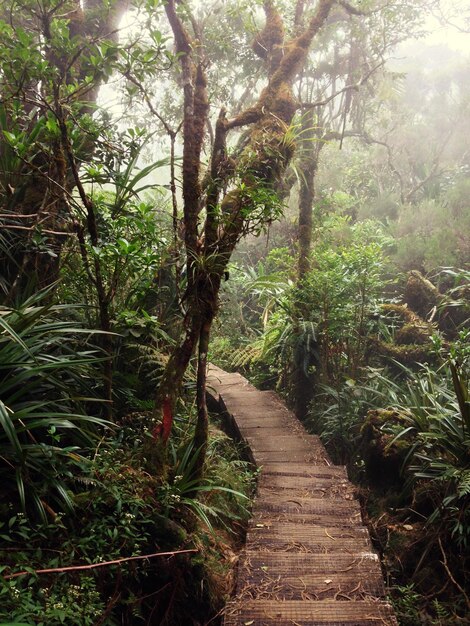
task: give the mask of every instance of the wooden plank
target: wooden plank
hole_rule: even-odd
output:
[[[397,623],[389,604],[382,601],[338,601],[330,600],[316,601],[312,600],[294,601],[251,600],[243,602],[241,606],[235,602],[227,607],[224,626],[239,626],[243,625],[258,626],[367,626],[383,625],[396,626]]]

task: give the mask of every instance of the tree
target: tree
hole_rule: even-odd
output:
[[[38,2],[19,0],[2,9],[0,32],[3,44],[0,56],[0,153],[2,160],[0,187],[0,220],[3,228],[0,256],[3,268],[2,285],[6,302],[11,303],[25,294],[57,282],[65,241],[76,240],[86,274],[96,294],[102,348],[108,356],[104,364],[105,399],[112,401],[112,370],[111,301],[116,290],[115,279],[107,280],[102,258],[97,253],[101,238],[98,211],[93,198],[86,187],[87,183],[101,184],[119,177],[119,170],[125,158],[134,164],[139,138],[112,135],[108,129],[109,119],[96,105],[99,89],[114,73],[129,71],[133,62],[139,66],[140,73],[149,72],[162,53],[161,44],[145,55],[138,37],[123,46],[118,41],[118,25],[128,6],[128,0],[116,0],[108,4],[95,0],[42,0]],[[88,167],[98,154],[102,162],[94,168]],[[136,192],[136,188],[123,190],[127,197]]]
[[[310,318],[302,293],[303,283],[316,262],[312,258],[312,232],[315,197],[316,177],[324,147],[333,142],[338,142],[340,151],[346,138],[365,136],[367,123],[376,111],[375,98],[378,85],[382,76],[388,73],[384,67],[387,57],[398,43],[412,34],[422,19],[417,6],[413,8],[402,7],[401,3],[394,0],[383,5],[355,7],[347,3],[340,3],[333,13],[330,21],[341,26],[335,30],[330,29],[311,51],[298,84],[298,90],[302,113],[299,124],[300,141],[295,168],[297,174],[289,176],[291,183],[296,183],[293,190],[298,190],[298,267],[297,278],[299,299],[296,308],[299,319],[299,334],[302,326],[302,320]],[[294,369],[296,414],[302,418],[306,416],[309,402],[312,398],[314,382],[311,370],[315,364],[306,356],[299,360],[300,367]]]
[[[266,24],[255,40],[254,50],[266,63],[267,83],[255,103],[231,119],[227,118],[227,110],[221,109],[216,123],[209,168],[205,180],[201,184],[201,155],[209,112],[205,50],[198,50],[195,32],[192,37],[188,32],[182,14],[178,12],[174,0],[170,0],[165,8],[173,33],[181,67],[181,80],[184,92],[182,183],[187,284],[184,299],[186,310],[184,339],[171,355],[157,391],[156,402],[157,410],[166,402],[173,407],[188,363],[197,345],[197,403],[198,415],[194,439],[195,449],[199,451],[196,474],[202,471],[207,441],[208,418],[205,395],[208,342],[212,323],[217,311],[219,289],[231,255],[241,237],[250,232],[257,231],[279,214],[280,208],[276,196],[276,188],[293,154],[294,144],[289,131],[297,106],[293,94],[293,83],[306,60],[311,43],[327,19],[334,0],[320,0],[306,27],[298,34],[285,41],[285,23],[271,0],[264,2]],[[237,153],[228,155],[227,140],[230,132],[249,126]]]
[[[9,251],[2,259],[7,265],[6,276],[10,283],[9,300],[13,299],[23,281],[32,280],[39,288],[57,280],[62,244],[71,231],[71,192],[77,181],[71,159],[78,166],[93,152],[97,129],[91,115],[99,88],[109,72],[115,50],[116,28],[127,2],[119,0],[105,9],[101,2],[89,1],[83,5],[77,0],[32,2],[20,0],[3,8],[0,30],[2,40],[0,97],[1,101],[1,148],[3,155],[2,207]]]

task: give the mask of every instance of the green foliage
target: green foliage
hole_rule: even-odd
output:
[[[358,379],[345,378],[343,382],[334,386],[325,384],[320,384],[311,406],[307,423],[315,433],[319,434],[326,445],[335,462],[348,465],[352,475],[357,476],[362,469],[363,463],[360,443],[362,438],[361,431],[367,411],[377,406],[381,406],[383,402],[388,400],[388,394],[384,390],[385,385],[392,389],[397,387],[395,382],[380,368],[364,367],[357,372]]]
[[[0,104],[0,191],[2,195],[5,209],[12,211],[23,196],[26,182],[24,178],[25,169],[25,161],[30,163],[40,150],[44,134],[45,120],[43,116],[38,117],[36,108],[27,115],[21,112],[19,102],[14,101],[12,105],[13,113],[4,104]]]
[[[419,593],[414,584],[411,583],[407,585],[397,585],[391,588],[391,600],[400,625],[405,626],[414,626],[418,624],[424,623],[424,619],[432,626],[448,626],[455,624],[458,619],[453,611],[456,607],[448,607],[436,598],[434,598],[429,606],[427,600],[423,594]]]
[[[217,430],[211,438],[205,480],[191,484],[192,449],[186,444],[188,427],[186,419],[176,431],[177,439],[183,437],[174,448],[168,478],[151,476],[142,469],[141,446],[137,440],[149,437],[153,423],[144,413],[129,418],[116,432],[117,437],[100,443],[79,482],[83,489],[75,495],[74,514],[59,514],[49,523],[37,523],[10,509],[2,509],[0,556],[0,620],[17,620],[32,624],[65,624],[72,623],[94,624],[100,619],[111,626],[123,622],[144,623],[149,614],[176,611],[179,616],[195,611],[209,611],[203,590],[214,583],[206,564],[223,571],[223,547],[217,538],[221,528],[238,533],[237,525],[246,516],[245,503],[252,490],[253,474],[229,439]],[[106,565],[85,571],[56,572],[38,575],[35,570],[106,562],[129,557],[185,548],[197,549],[192,560],[176,557],[133,561]],[[154,597],[154,591],[166,585],[174,593],[190,594],[193,600],[190,607],[173,606],[167,595]],[[24,570],[26,575],[11,579],[5,577]]]
[[[430,272],[438,267],[447,265],[460,266],[466,263],[470,247],[470,242],[466,234],[470,231],[469,212],[459,209],[460,203],[468,186],[461,185],[460,189],[455,187],[445,196],[438,200],[424,200],[416,206],[407,205],[400,208],[397,221],[392,227],[392,232],[396,240],[394,258],[398,266],[402,270],[419,269],[425,272]],[[458,194],[458,189],[462,195]]]
[[[124,557],[158,551],[155,544],[158,513],[154,497],[155,480],[144,473],[124,454],[105,445],[97,450],[92,463],[80,482],[86,488],[75,496],[75,515],[57,515],[51,523],[34,524],[20,514],[12,517],[2,525],[6,544],[2,556],[2,574],[26,571],[30,574],[9,580],[0,578],[0,593],[4,599],[0,612],[1,617],[10,617],[30,623],[66,624],[79,619],[82,624],[94,624],[105,612],[109,600],[114,592],[113,588],[122,578],[128,587],[125,592],[127,599],[132,590],[138,590],[132,582],[137,572],[141,582],[146,575],[143,567],[108,566],[83,572],[36,574],[35,569],[54,568],[98,563]],[[114,618],[105,623],[115,624]]]
[[[170,479],[164,482],[158,491],[158,498],[163,507],[164,516],[180,519],[182,510],[188,510],[204,524],[210,532],[214,534],[213,520],[229,529],[227,522],[240,519],[240,513],[247,514],[242,504],[242,500],[247,500],[246,492],[249,486],[250,474],[247,470],[246,464],[240,461],[236,461],[236,466],[240,469],[245,465],[244,469],[247,482],[240,480],[239,485],[243,491],[237,491],[230,486],[235,477],[232,469],[226,483],[227,477],[221,476],[219,470],[230,460],[216,461],[215,449],[217,440],[212,439],[209,455],[209,464],[214,469],[202,478],[194,478],[194,469],[197,462],[198,450],[194,451],[192,442],[184,445],[178,450],[172,447],[172,470]],[[229,495],[235,499],[231,508]],[[223,492],[223,498],[214,497]],[[230,447],[226,446],[225,452],[229,451]]]
[[[421,596],[415,591],[413,584],[405,586],[398,586],[394,589],[394,593],[392,597],[393,602],[393,606],[396,612],[402,626],[415,626],[421,622],[420,611],[420,607],[422,600]]]
[[[237,188],[241,195],[243,208],[242,213],[243,217],[247,220],[249,232],[259,234],[265,230],[271,222],[278,220],[282,215],[284,210],[284,206],[278,194],[275,189],[267,185],[261,180],[257,180],[255,184],[248,185],[241,181],[237,183]]]
[[[399,414],[400,420],[384,421],[381,427],[389,447],[399,444],[405,453],[404,475],[408,478],[410,485],[425,495],[423,506],[431,505],[432,509],[428,516],[428,525],[438,529],[452,537],[457,546],[467,546],[469,542],[470,486],[470,463],[468,453],[470,443],[469,364],[468,332],[463,330],[458,341],[453,344],[448,357],[443,353],[444,360],[437,370],[425,364],[416,371],[400,365],[401,376],[392,380],[388,375],[381,375],[378,380],[380,384],[375,396],[375,406],[386,406],[390,415]],[[356,419],[362,418],[359,412]]]
[[[148,139],[144,131],[132,128],[112,139],[121,145],[121,151],[116,154],[111,147],[97,150],[96,157],[88,167],[84,181],[94,185],[93,206],[96,221],[98,241],[93,242],[91,237],[85,239],[79,251],[83,262],[80,271],[64,271],[65,289],[72,288],[71,298],[77,298],[77,292],[89,293],[88,283],[96,281],[96,266],[98,262],[105,290],[105,299],[111,308],[111,316],[123,309],[137,313],[142,317],[141,309],[155,285],[158,272],[167,259],[170,240],[169,219],[165,213],[166,197],[150,179],[156,170],[168,164],[166,158],[139,169],[137,165]],[[82,208],[76,207],[76,218],[86,224],[88,219]],[[148,195],[151,189],[152,195],[144,200],[145,191]],[[78,258],[74,256],[69,262],[76,263]]]
[[[470,461],[468,453],[470,445],[469,359],[468,332],[460,334],[465,348],[457,350],[462,360],[452,358],[437,372],[425,372],[432,381],[432,403],[427,412],[428,424],[417,432],[417,439],[412,449],[409,470],[414,481],[424,480],[429,489],[435,508],[428,521],[429,524],[438,524],[449,530],[457,544],[467,547],[470,543]]]
[[[85,403],[93,400],[93,375],[91,369],[98,361],[98,354],[84,339],[93,333],[63,319],[64,307],[42,303],[50,295],[47,290],[31,297],[16,309],[0,307],[0,419],[1,478],[7,498],[15,497],[19,501],[24,512],[35,509],[45,521],[45,506],[73,507],[69,491],[73,475],[80,475],[83,462],[82,449],[90,444],[96,433],[96,426],[103,426],[105,422],[85,412]]]
[[[383,252],[387,240],[377,225],[371,222],[348,226],[348,220],[335,220],[327,223],[315,249],[313,267],[301,285],[290,290],[283,299],[279,300],[277,310],[267,323],[265,334],[265,354],[278,353],[280,363],[289,363],[286,350],[292,353],[295,367],[308,373],[313,364],[324,381],[340,380],[344,376],[354,376],[357,368],[363,359],[366,346],[366,335],[371,329],[370,314],[376,311],[383,284],[385,266]]]
[[[88,626],[93,626],[105,610],[105,604],[96,588],[95,580],[89,576],[83,575],[77,576],[76,584],[72,584],[61,577],[52,587],[42,587],[33,574],[26,578],[27,587],[23,581],[15,580],[1,587],[4,604],[0,613],[5,619],[12,618],[18,621],[17,626],[21,623],[25,626],[36,624],[40,626],[78,623]]]

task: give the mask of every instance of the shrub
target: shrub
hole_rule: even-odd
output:
[[[49,294],[46,290],[35,295],[16,308],[0,307],[0,476],[7,502],[12,498],[18,502],[25,513],[34,510],[46,521],[46,511],[51,507],[72,508],[72,500],[68,491],[72,483],[73,474],[80,474],[84,462],[83,449],[88,446],[96,435],[96,428],[104,425],[104,421],[87,413],[86,404],[93,399],[92,394],[93,367],[99,360],[96,352],[85,339],[93,332],[78,327],[75,323],[63,320],[64,307],[44,303]]]

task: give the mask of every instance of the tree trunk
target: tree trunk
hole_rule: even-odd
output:
[[[302,281],[310,269],[310,257],[312,241],[313,208],[315,176],[318,164],[318,137],[314,125],[314,109],[308,109],[302,117],[302,155],[300,165],[299,219],[298,230],[298,283]]]
[[[210,333],[212,322],[211,318],[204,320],[201,326],[200,333],[198,351],[197,376],[197,421],[194,436],[194,450],[197,455],[193,472],[193,479],[197,480],[202,478],[208,443],[208,414],[206,400],[207,355],[209,346]]]
[[[297,285],[300,293],[302,284],[311,268],[311,249],[312,243],[313,209],[315,190],[315,177],[317,169],[319,152],[321,148],[315,123],[314,109],[307,109],[302,118],[302,140],[300,166],[299,212],[298,235],[298,262]],[[303,357],[295,366],[293,375],[294,401],[294,409],[299,419],[306,419],[309,404],[312,399],[315,381],[315,375],[305,370],[305,361]],[[300,297],[296,303],[297,314],[300,320],[308,320],[310,312],[305,309],[305,304]],[[308,362],[307,367],[314,365],[314,363]],[[300,349],[306,349],[305,345]]]
[[[171,409],[174,413],[176,402],[185,373],[196,347],[200,334],[201,320],[199,315],[194,315],[186,323],[186,329],[183,341],[173,350],[170,357],[158,386],[155,398],[155,403],[153,415],[155,419],[159,416],[161,407],[165,398],[169,399]]]

